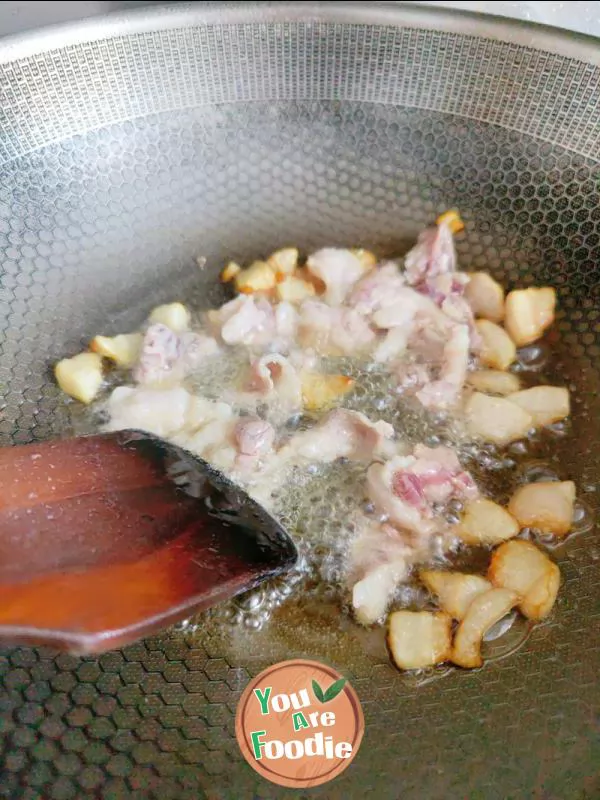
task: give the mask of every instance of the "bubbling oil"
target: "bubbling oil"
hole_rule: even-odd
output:
[[[307,610],[327,607],[350,611],[350,596],[345,580],[345,567],[360,518],[371,512],[365,490],[366,465],[339,460],[333,464],[317,463],[291,467],[284,482],[274,490],[268,500],[269,510],[293,537],[299,553],[298,563],[284,576],[272,580],[178,626],[188,634],[214,626],[251,631],[262,630],[277,612],[278,622],[284,618],[278,610],[287,603],[291,620],[306,616]],[[459,418],[444,413],[429,413],[413,397],[397,394],[395,378],[381,365],[351,358],[322,358],[318,368],[324,372],[346,375],[354,380],[353,390],[343,398],[343,407],[360,412],[373,421],[383,420],[393,425],[398,441],[409,447],[421,442],[431,447],[446,445],[455,449],[465,469],[470,471],[483,493],[505,504],[518,484],[526,481],[561,479],[556,446],[569,434],[569,422],[556,423],[500,450],[493,445],[470,441]],[[218,358],[210,359],[185,382],[188,390],[209,399],[230,401],[237,412],[234,399],[246,380],[250,360],[245,348],[230,348]],[[483,648],[486,661],[501,658],[515,651],[528,637],[532,625],[512,612],[488,633]],[[525,386],[539,384],[547,371],[552,373],[549,347],[543,342],[520,350],[514,368]],[[101,417],[103,401],[114,386],[127,383],[127,376],[116,370],[109,378],[102,399],[90,410],[71,403],[71,431],[79,434],[96,432]],[[478,548],[449,553],[441,546],[433,556],[434,564],[451,564],[455,569],[484,573],[489,562],[490,550]],[[416,580],[411,579],[398,587],[390,608],[433,608],[431,597]],[[276,433],[280,443],[292,434],[316,424],[321,414],[304,414],[282,422]],[[594,514],[584,501],[577,500],[574,533],[590,530]],[[368,650],[373,648],[374,632],[352,625],[349,614],[339,616],[339,625],[351,628]],[[447,666],[418,672],[406,679],[422,684],[448,673]],[[520,534],[549,549],[558,543],[528,529]],[[447,521],[456,521],[461,510],[460,503],[448,508]],[[382,657],[383,637],[379,633],[374,650],[378,659]]]
[[[350,612],[350,595],[345,579],[350,547],[361,519],[371,511],[365,487],[366,465],[341,460],[331,464],[317,463],[294,467],[270,499],[269,510],[292,536],[300,554],[298,565],[286,575],[270,581],[206,614],[232,625],[258,630],[267,624],[278,607],[301,591],[304,605],[327,600]],[[411,447],[420,442],[432,447],[446,445],[455,449],[465,467],[471,471],[479,485],[488,495],[508,497],[514,484],[514,470],[519,461],[529,456],[533,446],[525,439],[521,454],[499,452],[489,444],[472,442],[467,438],[461,420],[448,414],[429,413],[413,397],[397,394],[395,377],[379,365],[352,358],[327,358],[320,363],[321,370],[354,378],[354,389],[343,399],[343,407],[363,413],[373,421],[384,420],[393,426],[399,442]],[[410,581],[398,587],[391,608],[425,608],[431,606],[431,596],[415,581]],[[485,552],[461,554],[462,569],[484,570],[490,554]],[[448,564],[449,553],[434,548],[434,564]],[[457,521],[461,507],[456,504],[448,510],[448,521]],[[218,375],[241,375],[220,363]],[[295,423],[301,427],[318,421],[318,416]],[[215,392],[215,386],[210,375],[205,374],[203,380]],[[282,438],[290,434],[289,428],[284,427],[277,432]]]
[[[311,618],[310,609],[337,607],[340,611],[338,625],[351,631],[378,662],[387,659],[383,634],[351,623],[349,591],[345,583],[345,566],[359,517],[370,510],[365,492],[365,465],[342,461],[331,465],[314,464],[295,468],[274,496],[271,511],[292,535],[300,553],[299,563],[292,572],[244,594],[224,606],[206,613],[214,621],[251,630],[264,628],[278,608],[287,602],[290,619]],[[343,406],[363,413],[374,421],[381,419],[392,424],[400,441],[410,446],[420,442],[432,447],[446,445],[453,447],[484,493],[504,505],[518,484],[525,481],[560,478],[560,465],[556,450],[569,432],[569,421],[556,423],[542,432],[532,431],[529,436],[501,450],[490,444],[470,441],[460,420],[444,414],[430,414],[413,399],[396,393],[395,379],[380,366],[349,358],[324,360],[320,367],[325,371],[347,375],[355,380],[354,390],[344,398]],[[512,611],[487,633],[482,649],[486,663],[510,656],[528,640],[533,624]],[[434,564],[452,565],[454,569],[485,574],[491,554],[490,548],[461,548],[453,553],[442,549],[434,555]],[[549,370],[549,349],[544,345],[528,348],[520,354],[514,368],[525,386],[540,384],[540,370]],[[395,592],[390,608],[433,609],[432,598],[413,577]],[[444,676],[454,668],[441,666],[409,674],[403,679],[421,685]],[[574,533],[587,530],[593,523],[593,514],[588,505],[577,500]],[[554,549],[561,544],[554,539],[549,540],[536,531],[523,531],[523,536],[532,538],[543,548]],[[459,515],[461,508],[449,508],[449,518]],[[278,623],[288,617],[278,612]]]

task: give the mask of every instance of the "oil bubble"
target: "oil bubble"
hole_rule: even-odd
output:
[[[517,353],[517,362],[515,366],[515,371],[540,371],[546,364],[549,357],[549,347],[544,343],[537,343],[519,349]]]

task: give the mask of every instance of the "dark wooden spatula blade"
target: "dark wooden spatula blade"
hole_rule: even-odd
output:
[[[290,568],[297,558],[296,549],[284,529],[256,502],[206,463],[176,447],[148,435],[130,431],[0,449],[0,636],[15,642],[47,643],[78,653],[98,652],[118,647],[220,602]]]

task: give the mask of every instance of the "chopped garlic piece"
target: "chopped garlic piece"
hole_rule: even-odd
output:
[[[475,391],[466,403],[465,410],[466,422],[469,433],[490,442],[503,446],[524,437],[533,426],[533,419],[531,415],[518,405],[503,397],[493,397]]]
[[[350,250],[359,260],[366,271],[370,270],[377,265],[377,258],[374,253],[368,250],[361,248],[354,248]]]
[[[137,333],[123,334],[112,337],[96,336],[89,345],[92,351],[112,360],[116,365],[126,368],[131,368],[137,361],[139,357],[143,340],[142,334]]]
[[[56,379],[61,390],[70,396],[86,404],[92,402],[98,393],[103,381],[102,364],[102,357],[99,353],[85,352],[58,362],[54,368]]]
[[[276,277],[275,273],[269,264],[263,261],[255,261],[247,268],[239,272],[235,277],[235,286],[238,292],[245,294],[250,294],[269,291],[275,287],[276,283]]]
[[[316,292],[313,284],[298,277],[290,276],[285,278],[277,285],[276,289],[277,295],[280,300],[295,304],[315,295]]]
[[[388,645],[394,662],[400,669],[416,669],[434,665],[443,662],[449,658],[451,650],[451,617],[443,612],[415,611],[400,610],[391,614],[388,621]]]
[[[532,543],[524,540],[513,540],[502,545],[494,552],[487,575],[494,585],[514,591],[520,598],[519,607],[523,614],[530,619],[537,620],[544,618],[550,613],[556,599],[560,583],[560,572],[556,564],[543,552]]]
[[[446,222],[449,225],[451,232],[455,234],[461,232],[465,227],[459,213],[456,209],[452,209],[445,212],[438,216],[436,220],[436,224],[439,225]]]
[[[478,498],[466,504],[461,520],[453,529],[462,541],[470,545],[494,545],[517,536],[521,527],[513,516],[502,506],[486,498]]]
[[[479,392],[504,396],[519,392],[521,385],[518,375],[508,372],[499,370],[482,369],[467,374],[467,382]]]
[[[501,322],[504,316],[504,288],[486,272],[477,272],[472,274],[465,290],[465,297],[475,316],[489,320],[496,323]]]
[[[223,270],[221,274],[221,280],[225,283],[230,282],[243,270],[235,261],[230,261]]]
[[[456,631],[451,659],[456,664],[465,668],[475,668],[482,666],[481,646],[483,637],[488,630],[511,610],[518,602],[519,598],[517,593],[505,588],[493,588],[488,591],[476,596]]]
[[[548,425],[566,418],[570,413],[570,398],[568,388],[541,385],[510,394],[507,399],[518,405],[532,415],[535,427],[540,427]]]
[[[437,570],[422,570],[419,577],[429,591],[436,595],[441,608],[456,620],[462,620],[466,614],[475,597],[491,589],[492,585],[489,581],[479,575]]]
[[[486,319],[481,319],[476,322],[475,327],[482,341],[482,345],[480,353],[480,359],[482,364],[488,367],[499,370],[505,370],[512,364],[516,357],[516,346],[510,337],[502,327]]]
[[[556,300],[556,291],[550,287],[534,287],[522,290],[514,290],[507,295],[505,306],[505,323],[506,329],[513,340],[518,347],[527,345],[537,340],[553,322]]]
[[[153,309],[148,318],[150,323],[159,323],[166,326],[176,333],[181,333],[189,330],[191,316],[189,310],[181,303],[175,302],[169,304],[161,305]]]
[[[575,498],[575,484],[571,481],[542,481],[523,485],[517,489],[509,502],[509,510],[522,527],[535,527],[543,532],[561,536],[566,535],[572,527],[573,509]]]
[[[277,280],[282,280],[287,276],[292,275],[298,265],[299,253],[297,248],[290,247],[288,248],[283,248],[274,252],[267,260],[269,266],[275,273]]]

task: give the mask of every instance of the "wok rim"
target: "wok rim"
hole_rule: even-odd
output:
[[[581,62],[600,66],[600,38],[542,24],[462,10],[411,3],[380,0],[376,2],[280,2],[250,2],[221,2],[177,3],[115,12],[83,20],[53,25],[0,38],[0,65],[68,47],[126,36],[201,26],[288,23],[313,23],[382,25],[423,29],[487,39],[563,56]]]

